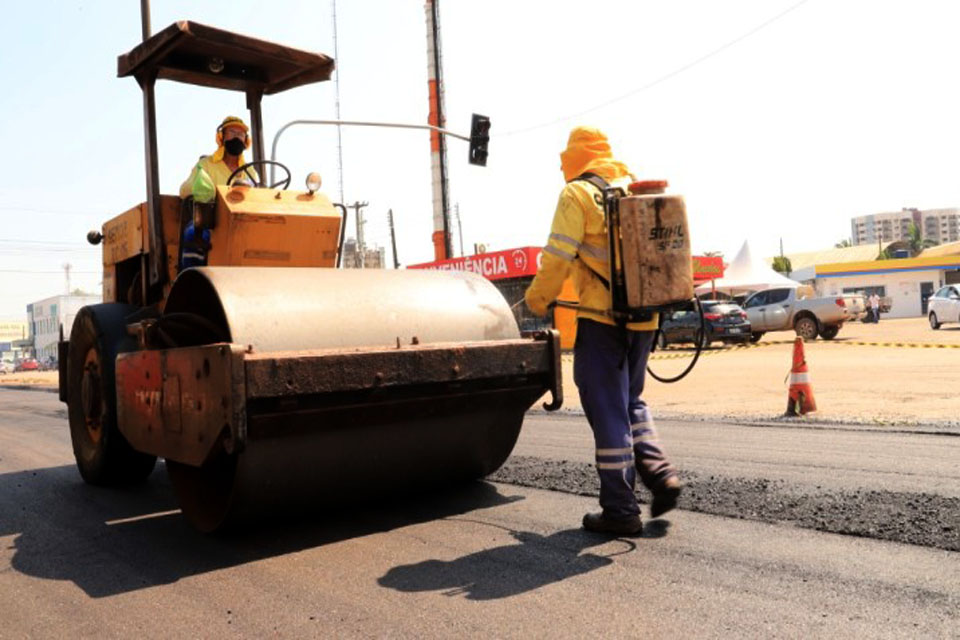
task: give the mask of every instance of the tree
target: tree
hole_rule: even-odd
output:
[[[834,244],[836,249],[837,248],[845,248],[853,246],[851,241],[848,239],[844,239]]]
[[[778,256],[773,259],[772,268],[778,272],[787,275],[792,271],[792,266],[790,260],[785,256]]]
[[[930,238],[924,239],[919,228],[914,223],[910,223],[908,230],[908,235],[907,239],[911,252],[915,256],[918,254],[924,249],[928,247],[936,246],[938,243]]]

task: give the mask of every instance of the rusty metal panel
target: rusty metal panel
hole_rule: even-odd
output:
[[[120,354],[116,364],[118,423],[120,430],[135,449],[193,466],[199,466],[219,447],[231,453],[242,449],[246,429],[242,370],[243,352],[237,345],[218,344],[165,350],[151,350]]]
[[[162,425],[164,429],[172,433],[178,434],[182,434],[182,404],[183,399],[181,395],[180,378],[177,374],[164,374],[163,379],[163,389],[161,397],[162,414]]]
[[[155,34],[118,59],[118,77],[153,75],[159,79],[166,79],[203,86],[247,92],[253,90],[269,95],[302,85],[328,80],[334,68],[334,60],[325,55],[301,50],[187,21],[179,21]]]
[[[248,398],[267,397],[282,397],[431,384],[440,384],[498,378],[519,380],[525,378],[538,381],[546,391],[555,385],[555,360],[551,341],[518,340],[408,346],[391,349],[291,351],[248,354],[245,359],[246,392]]]

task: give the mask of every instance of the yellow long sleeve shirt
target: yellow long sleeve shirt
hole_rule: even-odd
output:
[[[197,166],[195,164],[189,176],[181,185],[179,192],[180,198],[185,198],[192,195],[192,191],[193,183],[195,179],[198,165],[202,167],[212,179],[215,185],[226,185],[228,179],[233,172],[222,159],[219,161],[213,161],[214,155],[209,156],[202,156],[199,161]],[[258,175],[255,169],[251,167],[248,172],[259,181]],[[238,179],[250,180],[244,170],[235,181]],[[241,165],[243,164],[241,156]]]
[[[609,314],[611,307],[611,293],[596,274],[601,274],[609,283],[610,275],[607,232],[602,193],[597,187],[587,181],[571,181],[562,190],[552,223],[550,236],[542,254],[541,265],[525,296],[526,303],[532,312],[541,316],[547,313],[548,305],[556,299],[566,278],[572,273],[581,306],[585,308],[578,311],[577,316],[610,325],[617,324]],[[651,331],[658,327],[658,317],[655,313],[650,321],[627,324],[628,330]],[[629,177],[612,182],[612,186],[624,187],[631,181]],[[586,308],[602,310],[606,313],[587,312]]]

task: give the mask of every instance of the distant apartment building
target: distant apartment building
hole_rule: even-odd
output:
[[[952,208],[921,210],[913,208],[905,208],[899,212],[871,214],[852,218],[851,239],[854,245],[873,244],[880,242],[892,242],[909,239],[909,226],[914,223],[920,231],[923,239],[929,239],[939,244],[960,240],[960,209]]]
[[[63,326],[65,340],[69,337],[75,316],[82,306],[100,303],[102,300],[100,295],[59,295],[36,302],[27,306],[28,326],[29,334],[35,357],[44,360],[57,357],[57,343],[59,339],[60,326]]]

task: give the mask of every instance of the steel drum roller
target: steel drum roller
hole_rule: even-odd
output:
[[[382,346],[395,346],[398,337],[406,345],[416,337],[419,343],[458,342],[519,338],[519,330],[505,299],[489,281],[473,273],[405,270],[338,270],[319,268],[274,269],[258,267],[212,267],[187,270],[180,275],[170,293],[165,312],[197,312],[227,330],[230,342],[252,345],[257,351],[271,351]]]
[[[424,372],[409,370],[412,385],[293,396],[247,398],[246,444],[239,454],[218,456],[199,468],[167,460],[167,468],[187,518],[207,532],[235,519],[323,503],[349,502],[403,487],[436,485],[485,476],[500,466],[514,447],[525,412],[543,392],[542,383],[517,381],[514,363],[508,371],[481,380],[457,381],[456,364],[449,382],[415,383]],[[520,339],[518,328],[506,301],[490,282],[472,273],[223,267],[185,270],[174,284],[163,313],[172,317],[200,316],[220,330],[219,341],[251,346],[253,354],[265,352],[279,361],[311,349],[343,355],[370,349],[422,349],[424,345],[448,346],[452,358],[480,343]],[[394,380],[405,372],[376,372]]]

